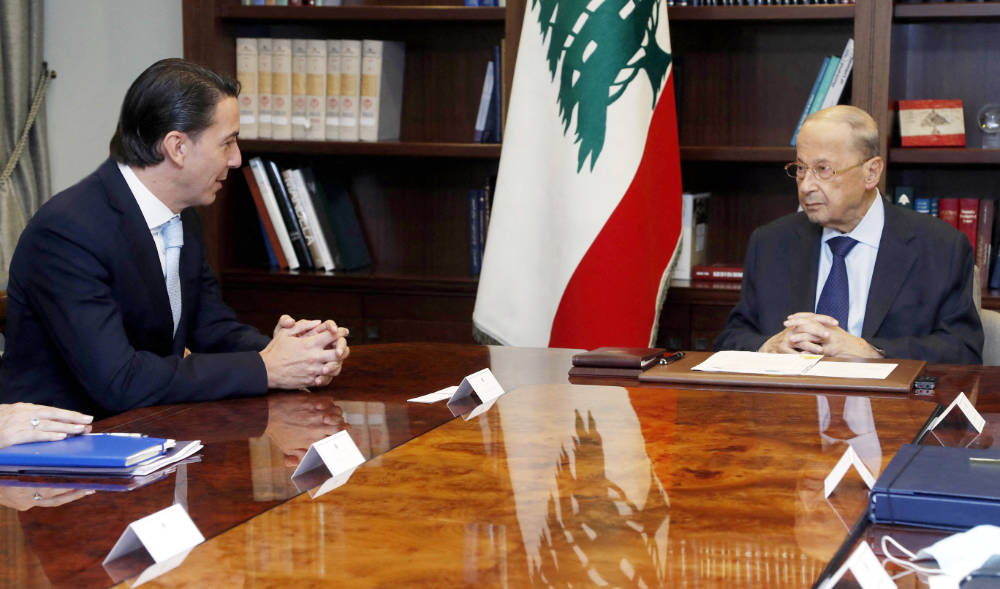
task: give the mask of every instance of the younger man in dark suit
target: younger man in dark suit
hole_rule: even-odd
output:
[[[7,348],[0,374],[0,400],[47,404],[101,416],[142,406],[260,394],[271,388],[296,388],[329,383],[349,354],[345,331],[332,321],[297,321],[282,315],[271,338],[236,320],[234,312],[222,301],[216,279],[206,261],[200,223],[193,207],[211,205],[230,168],[240,166],[238,83],[195,64],[169,58],[153,64],[134,81],[123,101],[118,127],[111,142],[111,156],[95,172],[42,206],[23,231],[11,263],[8,291]]]
[[[937,363],[982,363],[983,331],[973,297],[973,251],[966,237],[939,219],[884,203],[877,186],[884,169],[876,123],[867,113],[853,106],[835,106],[810,115],[801,127],[796,145],[796,161],[785,166],[788,174],[796,179],[802,211],[779,219],[755,230],[749,241],[740,300],[715,343],[715,349],[791,353],[801,351],[848,358],[915,358]]]

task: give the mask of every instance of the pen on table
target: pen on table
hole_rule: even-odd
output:
[[[973,463],[996,464],[1000,464],[1000,458],[978,457],[970,457],[969,461]]]
[[[136,433],[114,432],[103,432],[101,433],[89,433],[83,435],[96,436],[100,436],[105,435],[110,436],[129,437],[138,438],[147,437],[147,434]]]
[[[684,351],[678,351],[663,357],[658,361],[662,365],[666,365],[684,358]]]

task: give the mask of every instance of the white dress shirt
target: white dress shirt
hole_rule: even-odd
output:
[[[166,271],[165,250],[164,241],[161,235],[161,227],[172,218],[178,215],[173,212],[145,186],[137,176],[132,168],[118,162],[118,167],[137,202],[152,236],[157,249],[162,271],[165,275]]]
[[[849,285],[849,306],[848,325],[842,327],[854,336],[861,337],[868,295],[884,223],[884,201],[876,188],[876,197],[863,218],[851,232],[843,234],[834,229],[824,228],[822,235],[815,300],[818,302],[832,265],[832,253],[826,243],[829,239],[841,235],[847,235],[858,242],[845,258],[845,262]]]

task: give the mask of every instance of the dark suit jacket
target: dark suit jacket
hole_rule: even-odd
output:
[[[233,311],[222,301],[218,285],[206,261],[200,222],[193,208],[183,211],[184,241],[180,260],[182,312],[176,336],[157,250],[138,205],[114,161],[109,159],[88,177],[45,203],[29,222],[20,238],[11,263],[8,290],[7,347],[0,373],[0,401],[26,401],[74,409],[101,416],[142,406],[266,393],[266,369],[258,353],[270,340],[253,328],[238,322]],[[194,353],[182,360],[185,346]]]
[[[888,203],[885,207],[885,221],[870,287],[861,336],[875,347],[884,350],[886,357],[922,359],[934,363],[982,364],[983,330],[973,298],[973,251],[966,237],[939,219]],[[822,228],[810,222],[804,213],[795,213],[756,229],[749,242],[739,303],[730,315],[724,330],[715,341],[716,350],[757,350],[769,338],[784,329],[783,322],[791,313],[814,310]]]

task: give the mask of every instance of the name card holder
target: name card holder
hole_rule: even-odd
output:
[[[343,430],[312,444],[292,475],[291,480],[299,491],[310,490],[310,495],[313,499],[346,483],[357,467],[365,462],[365,458],[347,431]]]
[[[958,407],[977,433],[981,433],[985,425],[985,420],[973,406],[964,393],[962,391],[945,410],[936,418],[931,423],[927,429],[934,430],[956,406]]]
[[[862,541],[843,565],[830,577],[820,585],[820,589],[832,589],[849,569],[862,589],[895,589],[897,585],[885,570],[867,543]]]
[[[505,391],[489,368],[485,368],[464,378],[446,405],[454,416],[462,415],[464,419],[468,420],[481,414],[488,410]]]
[[[852,464],[870,490],[875,485],[875,478],[856,452],[853,447],[849,445],[847,449],[824,481],[824,495],[827,499],[838,485],[845,475]]]
[[[193,548],[204,541],[204,537],[181,505],[176,504],[130,523],[103,562],[104,568],[116,583],[132,576],[148,563],[148,558],[152,559],[155,564],[144,569],[132,586],[136,586],[159,576],[180,565]]]

